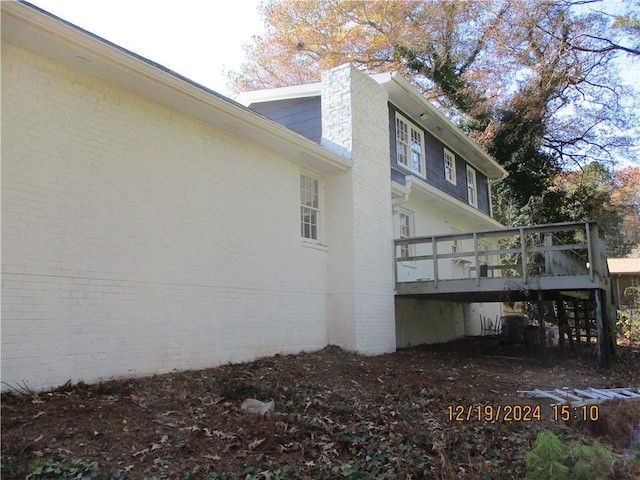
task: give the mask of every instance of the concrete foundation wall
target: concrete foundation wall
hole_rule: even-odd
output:
[[[396,315],[396,337],[397,347],[402,348],[421,344],[442,343],[465,336],[464,305],[459,303],[429,300],[397,297],[395,309]]]

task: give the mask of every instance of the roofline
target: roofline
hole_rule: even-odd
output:
[[[611,275],[622,276],[640,276],[640,258],[636,257],[624,258],[617,257],[607,258],[609,269]]]
[[[236,97],[236,101],[243,105],[248,106],[254,103],[260,103],[268,101],[290,100],[292,99],[313,97],[321,95],[321,82],[312,83],[260,90],[242,92]]]
[[[229,134],[268,148],[296,162],[327,173],[347,170],[353,165],[350,160],[327,150],[314,142],[251,110],[239,103],[153,61],[139,55],[27,2],[21,0],[16,2],[1,2],[2,18],[2,36],[3,40],[42,56],[48,56],[77,70],[87,73],[213,126]],[[91,57],[95,64],[91,72],[58,58],[51,57],[45,52],[52,51],[52,44],[35,45],[27,39],[34,30],[49,37],[59,50],[80,51]],[[5,24],[12,21],[22,22],[18,25],[26,30],[11,36],[16,30],[5,28]],[[249,130],[257,136],[243,136],[237,132],[242,129]],[[98,66],[105,67],[101,71]]]
[[[413,85],[397,72],[389,72],[372,76],[380,85],[386,82],[392,81],[399,85],[402,89],[416,101],[420,103],[428,112],[436,117],[439,121],[445,125],[447,129],[473,150],[486,161],[492,164],[501,174],[501,178],[508,176],[508,172],[480,146],[467,135],[465,134],[457,127],[453,123],[422,95],[417,91]]]
[[[397,84],[409,97],[437,119],[439,123],[443,124],[447,130],[474,152],[484,163],[493,169],[493,174],[482,168],[478,169],[491,179],[500,179],[508,176],[508,172],[478,144],[456,126],[421,94],[417,91],[413,85],[397,72],[386,72],[368,75],[381,86],[392,82]],[[237,100],[247,106],[256,103],[295,99],[321,95],[321,82],[290,86],[244,92],[238,95]],[[478,168],[477,162],[467,159],[474,167]],[[432,135],[438,137],[438,133],[429,130]]]

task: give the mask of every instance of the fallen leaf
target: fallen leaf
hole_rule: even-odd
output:
[[[251,442],[248,446],[249,450],[252,450],[261,444],[265,441],[265,438],[261,438],[263,439],[257,439]]]

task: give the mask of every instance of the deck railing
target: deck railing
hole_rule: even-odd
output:
[[[573,222],[566,223],[507,228],[494,230],[425,236],[395,240],[396,281],[400,283],[422,281],[436,283],[448,280],[475,279],[477,286],[485,278],[509,277],[526,286],[531,276],[589,275],[590,280],[594,281],[594,275],[607,272],[604,244],[596,222]]]

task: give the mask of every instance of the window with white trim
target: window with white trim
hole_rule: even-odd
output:
[[[304,174],[300,174],[300,195],[301,233],[303,239],[318,241],[319,239],[320,198],[320,181],[316,178]]]
[[[451,152],[445,148],[444,151],[444,171],[446,180],[455,185],[456,183],[455,157],[455,155]]]
[[[413,220],[411,212],[401,211],[398,213],[399,221],[399,238],[402,239],[410,238],[412,234],[413,230],[413,225],[412,227]],[[409,245],[400,245],[400,258],[406,258],[410,256],[410,250]]]
[[[473,207],[477,208],[478,204],[477,199],[477,190],[476,171],[468,165],[466,169],[467,177],[467,183],[468,201],[469,205],[473,206]]]
[[[419,174],[425,177],[425,165],[424,144],[423,131],[396,112],[396,146],[397,162]]]

